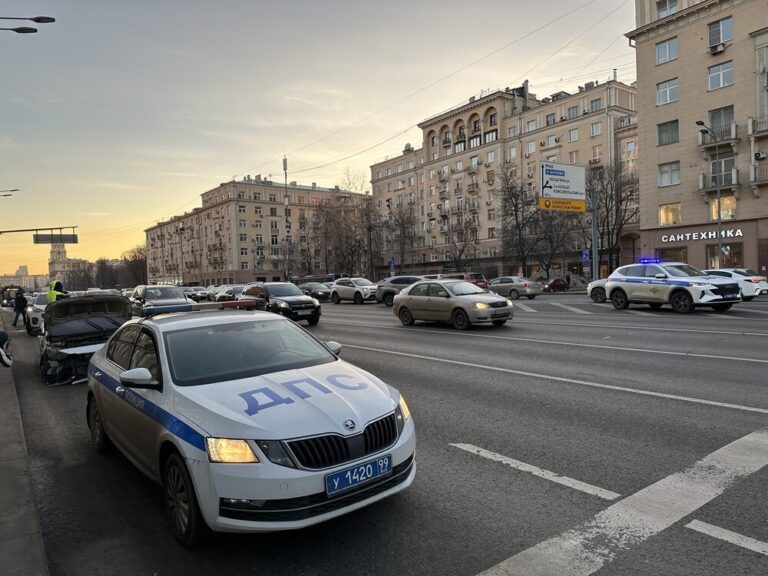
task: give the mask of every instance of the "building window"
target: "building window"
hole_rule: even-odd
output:
[[[434,169],[430,169],[429,172],[429,177],[430,179],[434,179],[436,176],[436,170]]]
[[[482,128],[482,124],[480,120],[474,120],[472,124],[472,131],[473,133],[477,133],[481,132]]]
[[[658,165],[658,186],[662,187],[665,186],[675,185],[680,183],[680,161],[666,163]]]
[[[570,151],[569,154],[569,163],[572,164],[578,164],[578,150],[574,151]]]
[[[248,254],[248,249],[247,247],[244,247],[240,248],[240,255],[243,256],[247,256]]]
[[[531,154],[535,152],[536,148],[536,143],[533,141],[527,143],[527,148],[526,150],[528,154]]]
[[[248,270],[249,268],[249,262],[245,261],[241,261],[243,262],[240,262],[240,269],[243,270]]]
[[[511,137],[516,137],[518,134],[518,129],[517,125],[512,127],[508,128],[508,137],[513,138]]]
[[[507,156],[509,160],[515,159],[517,156],[517,148],[518,147],[514,146],[510,148],[509,148],[508,152],[508,156]]]
[[[709,46],[712,47],[733,39],[733,26],[732,17],[727,17],[727,18],[708,24],[709,32]]]
[[[656,84],[656,105],[662,105],[667,104],[678,100],[678,82],[677,77],[673,79]]]
[[[598,98],[590,101],[590,111],[593,112],[599,111],[601,108],[601,99]]]
[[[431,146],[437,146],[437,137],[438,136],[434,135],[432,137],[431,135],[430,142]],[[391,169],[387,169],[387,175],[390,175],[391,173]]]
[[[258,201],[262,200],[261,199],[261,193],[259,192],[254,192],[253,195],[253,200]]]
[[[461,140],[455,143],[455,152],[458,153],[464,151],[466,146],[466,142],[465,140]]]
[[[667,226],[680,224],[681,221],[680,216],[680,203],[675,203],[671,204],[659,205],[659,222],[660,226]]]
[[[677,10],[678,4],[678,0],[659,0],[656,2],[657,14],[658,18],[663,18],[675,13]]]
[[[492,113],[489,118],[489,122],[490,126],[496,126],[497,124],[497,117],[498,119],[497,113]]]
[[[469,143],[469,148],[473,148],[477,147],[481,145],[481,136],[477,135],[470,138]]]
[[[730,139],[731,135],[731,125],[734,121],[734,106],[729,106],[709,111],[709,125],[718,137],[718,139]]]
[[[728,244],[722,244],[722,251],[719,261],[720,268],[730,268],[743,266],[744,262],[743,251],[743,243],[730,243]],[[707,245],[707,262],[709,268],[718,268],[718,263],[717,253],[718,251],[718,244]]]
[[[666,123],[658,124],[657,127],[658,145],[661,146],[667,145],[679,142],[679,131],[678,120],[674,120]]]
[[[261,206],[257,206],[255,207],[254,208],[254,213],[257,215],[262,215],[262,208]]]
[[[730,152],[717,155],[713,155],[710,163],[711,171],[711,179],[710,184],[712,187],[731,186],[735,184],[733,175],[733,171],[735,164],[733,153]]]
[[[723,220],[732,220],[736,218],[736,209],[737,205],[736,198],[732,195],[721,195],[720,202],[721,200],[720,219]],[[717,222],[718,216],[718,202],[716,197],[710,200],[710,220],[713,222]]]
[[[268,196],[268,201],[271,202],[276,202],[276,194],[270,193]]]
[[[270,229],[274,231],[278,229],[279,227],[279,221],[277,220],[271,220],[270,223]]]
[[[596,122],[598,123],[592,123],[591,126],[591,136],[599,136],[602,132],[601,126],[602,126],[601,122]]]
[[[413,185],[414,187],[414,178],[413,176],[409,176],[408,179],[408,186],[412,187]]]
[[[592,159],[598,160],[602,157],[601,156],[602,145],[596,145],[592,146]]]
[[[687,246],[682,246],[680,247],[660,248],[655,251],[655,256],[663,261],[672,262],[687,262]]]
[[[257,220],[254,224],[255,228],[260,229],[263,227],[263,223],[262,220]]]
[[[553,147],[557,145],[558,141],[558,140],[557,136],[553,135],[548,135],[550,136],[547,136],[546,146],[549,147]]]
[[[531,120],[527,122],[527,132],[535,131],[536,129],[536,122],[535,120]]]
[[[488,238],[491,239],[495,238],[496,236],[496,234],[495,227],[489,227],[488,230]]]
[[[247,234],[240,234],[239,237],[239,241],[242,242],[247,242]]]
[[[495,161],[495,151],[488,151],[486,157],[486,163],[491,163]]]
[[[673,37],[662,42],[656,44],[656,64],[659,65],[677,59],[677,37]]]
[[[246,213],[246,207],[243,205],[238,205],[238,213]]]
[[[402,164],[398,164],[396,167],[396,173],[401,173],[403,171],[403,167]]]
[[[578,106],[572,106],[568,108],[567,113],[567,117],[570,119],[576,118],[578,115]]]
[[[573,142],[578,141],[579,137],[579,132],[578,128],[573,129],[569,130],[569,142]]]
[[[709,90],[713,90],[732,85],[733,83],[733,74],[732,61],[728,61],[723,63],[709,67]]]
[[[556,118],[555,113],[549,113],[551,114],[547,114],[545,118],[546,126],[550,126],[555,124],[556,120]]]
[[[270,207],[270,215],[271,217],[275,217],[278,215],[277,212],[277,208],[275,207]]]
[[[246,228],[247,223],[246,220],[239,220],[238,223],[239,228]]]
[[[486,133],[485,132],[484,139],[486,144],[490,143],[497,140],[497,130],[493,130]]]
[[[457,162],[456,160],[455,168],[457,172],[459,172],[463,171],[463,162],[462,160],[458,160]]]

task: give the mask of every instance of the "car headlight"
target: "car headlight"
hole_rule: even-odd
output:
[[[277,301],[276,303],[278,307],[283,308],[288,308],[289,306],[286,302],[282,301]]]
[[[399,408],[400,408],[404,418],[406,420],[410,419],[411,415],[409,408],[402,394],[401,393],[398,403]]]
[[[487,309],[491,307],[487,304],[488,303],[483,302],[475,302],[474,305],[475,308],[480,309]]]
[[[33,312],[33,308],[32,306],[28,306],[26,309],[27,314],[28,313],[32,313]]]
[[[401,434],[405,426],[405,423],[410,419],[411,415],[409,408],[402,395],[399,397],[398,406],[395,411],[396,423],[398,433],[398,437]]]
[[[245,440],[239,439],[213,438],[210,437],[206,439],[206,444],[209,460],[210,462],[219,463],[258,463],[259,461],[251,448]]]
[[[513,307],[513,302],[511,300],[507,299],[506,301],[506,305],[509,307]]]
[[[707,283],[693,283],[692,286],[693,288],[711,290],[711,289],[715,289],[715,286],[711,284]]]
[[[312,302],[315,307],[320,306],[320,301],[313,297]]]

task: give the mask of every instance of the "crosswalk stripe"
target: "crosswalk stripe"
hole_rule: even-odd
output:
[[[515,303],[514,306],[525,312],[536,312],[538,311],[525,304],[519,303]]]
[[[562,309],[579,314],[586,315],[590,315],[593,313],[586,311],[564,304],[560,303],[556,303],[552,302],[551,305],[562,308]]]

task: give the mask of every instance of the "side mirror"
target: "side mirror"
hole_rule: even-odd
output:
[[[140,367],[138,368],[131,369],[121,373],[119,378],[122,385],[135,388],[152,388],[156,387],[160,384],[154,380],[150,372],[147,368]]]
[[[329,351],[338,356],[341,352],[342,348],[342,345],[337,342],[333,341],[328,341],[324,343],[324,344]]]
[[[667,277],[667,275],[660,273],[659,273],[655,275],[656,280],[657,279],[666,279]]]

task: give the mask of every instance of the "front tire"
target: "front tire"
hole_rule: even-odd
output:
[[[338,304],[340,303],[340,299],[338,295],[338,293],[334,292],[331,297],[331,300],[333,304]]]
[[[513,300],[519,299],[519,292],[515,289],[511,289],[509,292],[509,293],[508,297]]]
[[[629,301],[626,293],[622,290],[619,289],[614,291],[611,295],[611,300],[613,305],[616,310],[626,310],[629,306]]]
[[[111,446],[111,442],[108,437],[104,429],[97,402],[93,396],[88,399],[87,410],[87,422],[90,433],[91,444],[95,452],[100,453],[104,453],[108,452]]]
[[[388,293],[383,296],[383,302],[386,306],[391,307],[393,306],[394,294]]]
[[[194,547],[203,542],[207,536],[209,531],[200,511],[192,482],[183,460],[177,453],[173,453],[166,459],[163,475],[163,489],[164,503],[171,530],[175,538],[185,547]]]
[[[452,313],[451,318],[451,322],[454,328],[458,330],[465,330],[469,328],[471,324],[466,312],[460,309],[457,309]]]
[[[592,300],[596,303],[604,303],[606,300],[606,296],[605,289],[600,287],[596,287],[591,291],[590,296]]]
[[[404,326],[411,326],[414,324],[414,320],[413,316],[411,312],[408,308],[403,307],[399,312],[399,318],[401,322]]]
[[[670,302],[674,311],[678,313],[686,314],[691,313],[694,311],[693,299],[688,292],[679,291],[672,295]]]
[[[308,324],[313,326],[318,324],[319,322],[320,317],[318,316],[314,317],[307,318]]]
[[[358,292],[356,292],[354,296],[354,302],[356,305],[360,305],[363,304],[364,301],[362,295]]]

